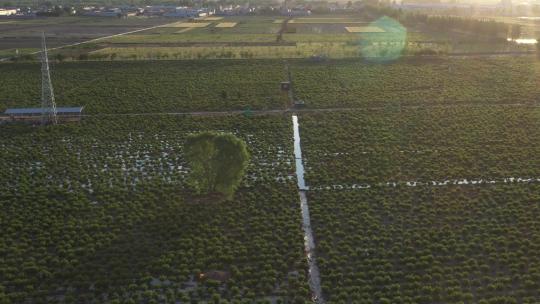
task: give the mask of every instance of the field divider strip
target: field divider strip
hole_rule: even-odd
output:
[[[374,106],[372,107],[361,107],[317,108],[293,109],[281,109],[259,110],[251,110],[209,111],[197,111],[175,112],[156,112],[134,113],[112,113],[86,114],[80,115],[84,117],[99,117],[122,116],[169,116],[181,115],[204,116],[242,115],[248,115],[284,114],[291,113],[295,114],[308,113],[315,113],[351,111],[374,110],[378,110],[387,109],[387,106]],[[402,105],[401,109],[412,109],[439,108],[479,107],[483,108],[496,107],[522,107],[539,108],[540,104],[511,103],[485,104],[470,103],[466,104],[429,105]]]
[[[302,226],[304,234],[304,244],[305,252],[308,264],[308,281],[312,295],[312,299],[314,303],[321,304],[325,304],[322,294],[322,290],[320,280],[320,273],[317,265],[315,253],[315,243],[311,224],[308,201],[306,191],[310,188],[305,185],[304,176],[304,168],[302,160],[302,156],[300,138],[298,119],[297,115],[292,115],[294,140],[295,169],[296,173],[300,200],[302,220]]]
[[[311,187],[305,190],[313,191],[336,190],[363,190],[378,187],[396,187],[400,186],[413,187],[429,186],[434,187],[450,186],[477,185],[509,184],[525,184],[540,183],[540,177],[535,178],[513,177],[505,177],[503,178],[495,178],[497,179],[487,178],[469,179],[465,178],[459,179],[453,179],[441,181],[432,181],[426,182],[418,181],[384,182],[375,184],[361,183],[357,183],[350,185],[344,185],[338,184],[317,186]]]

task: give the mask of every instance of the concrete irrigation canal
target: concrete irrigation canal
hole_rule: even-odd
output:
[[[308,277],[310,289],[312,294],[312,298],[315,303],[323,304],[324,302],[322,295],[319,270],[316,262],[315,251],[315,244],[311,227],[308,202],[306,192],[309,188],[305,185],[304,174],[304,168],[303,164],[300,139],[298,119],[297,115],[292,116],[294,136],[294,150],[297,180],[298,184],[301,208],[302,220],[302,224],[304,235],[304,243],[308,264]]]

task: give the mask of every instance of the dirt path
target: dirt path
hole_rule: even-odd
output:
[[[287,30],[287,27],[290,20],[292,20],[292,17],[289,17],[283,21],[281,25],[281,27],[277,34],[276,41],[276,42],[281,43],[283,40],[283,32],[284,34]]]

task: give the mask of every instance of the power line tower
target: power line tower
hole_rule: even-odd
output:
[[[50,76],[50,71],[49,67],[48,54],[46,44],[44,31],[42,34],[42,42],[41,61],[42,65],[41,69],[42,79],[42,89],[41,104],[42,112],[41,123],[42,125],[49,124],[57,124],[57,113],[56,106],[52,84]]]

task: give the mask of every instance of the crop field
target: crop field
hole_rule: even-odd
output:
[[[138,43],[160,43],[164,46],[173,43],[187,43],[191,42],[206,43],[235,42],[274,42],[276,39],[276,34],[279,30],[280,24],[273,24],[273,19],[261,17],[256,18],[244,17],[229,17],[216,20],[206,18],[195,22],[186,22],[168,23],[159,28],[127,35],[112,38],[106,42],[111,44]],[[184,34],[180,35],[168,30],[175,27],[179,24],[193,25],[194,30]],[[225,24],[230,25],[235,22],[235,26],[229,27],[217,26],[220,24]]]
[[[286,78],[282,60],[208,60],[201,61],[68,62],[54,65],[52,74],[58,104],[66,106],[84,105],[88,114],[108,113],[173,112],[260,109],[284,109],[288,99],[279,91],[279,83]],[[319,63],[306,60],[289,61],[294,82],[294,91],[298,99],[304,100],[308,108],[361,107],[380,107],[464,104],[535,104],[540,96],[540,65],[532,59],[521,58],[476,59],[463,59],[403,60],[387,64],[372,64],[356,60],[333,60]],[[0,112],[8,107],[36,105],[39,99],[39,64],[25,63],[0,65]]]
[[[279,84],[285,77],[283,62],[265,61],[166,61],[148,62],[80,62],[56,64],[53,68],[53,79],[58,106],[68,106],[83,105],[87,114],[162,112],[176,112],[217,110],[276,109],[285,108],[286,98],[279,90]],[[40,64],[26,64],[18,63],[0,65],[0,112],[8,107],[37,105],[39,100],[40,72]]]
[[[376,188],[359,191],[328,191],[309,193],[310,207],[317,246],[318,259],[325,298],[330,303],[537,303],[540,299],[540,229],[537,221],[540,215],[540,184],[518,185],[457,186],[426,188],[422,187]]]
[[[195,59],[296,59],[308,58],[311,56],[331,54],[332,58],[344,58],[357,57],[359,53],[358,47],[354,46],[348,46],[341,43],[297,43],[294,45],[240,46],[221,46],[217,45],[207,46],[163,47],[110,47],[91,52],[90,54],[96,56],[103,56],[107,58],[114,54],[115,58],[125,60],[148,59],[186,59],[190,60]]]
[[[495,106],[405,107],[388,105],[382,108],[301,114],[299,120],[308,195],[323,293],[328,303],[537,303],[540,298],[540,245],[540,231],[537,221],[540,214],[540,146],[536,142],[540,132],[540,108],[523,106]]]
[[[110,60],[136,60],[155,59],[156,54],[162,54],[168,59],[186,59],[190,60],[232,58],[240,59],[307,58],[318,56],[337,59],[346,58],[361,58],[375,54],[388,52],[388,45],[395,42],[396,36],[378,20],[368,17],[357,15],[329,16],[296,17],[289,21],[281,37],[279,33],[284,21],[283,17],[265,16],[241,16],[196,18],[191,21],[187,19],[177,21],[165,18],[152,18],[136,17],[124,19],[111,18],[69,17],[23,20],[0,23],[0,56],[13,57],[17,48],[20,55],[30,53],[30,49],[39,47],[39,36],[44,29],[47,34],[49,47],[76,45],[55,52],[63,54],[69,60],[86,60],[87,56]],[[522,45],[503,41],[496,43],[475,40],[469,35],[443,35],[429,30],[402,26],[395,21],[403,30],[405,35],[399,39],[405,46],[402,55],[434,54],[509,53],[533,53],[536,49],[534,45]],[[79,45],[77,43],[92,39],[111,36],[120,33],[126,34]],[[359,45],[372,45],[371,47],[362,49]],[[214,51],[212,47],[220,47]]]
[[[403,60],[387,64],[371,64],[356,60],[342,60],[316,64],[307,62],[299,63],[292,68],[295,84],[295,94],[309,106],[318,107],[326,107],[391,106],[397,104],[403,105],[464,104],[476,103],[481,104],[525,103],[532,104],[536,103],[540,94],[538,83],[540,76],[540,64],[532,58],[507,58],[433,59]]]
[[[193,28],[183,28],[183,29],[173,32],[175,33],[182,33],[195,29]]]
[[[233,32],[229,32],[232,28],[221,28],[211,27],[201,28],[197,27],[187,32],[178,33],[179,27],[173,33],[167,30],[160,34],[136,34],[117,37],[113,38],[109,43],[103,43],[111,47],[122,47],[122,44],[130,44],[139,43],[142,48],[147,44],[160,44],[161,47],[170,47],[170,44],[183,44],[190,43],[207,44],[212,45],[222,43],[252,43],[256,42],[261,43],[275,42],[276,38],[276,34],[272,33],[260,34],[251,34],[247,33],[239,36]]]
[[[166,20],[158,18],[130,18],[126,19],[112,18],[65,17],[57,17],[53,18],[40,18],[24,20],[17,20],[13,22],[4,23],[0,23],[0,50],[39,48],[41,43],[40,36],[44,31],[48,38],[47,42],[49,47],[57,47],[63,45],[71,44],[91,39],[150,27],[165,23]]]
[[[2,126],[0,164],[5,169],[0,174],[0,227],[2,231],[0,270],[1,299],[13,302],[120,302],[125,303],[194,301],[223,299],[253,301],[282,299],[301,304],[308,296],[306,269],[293,167],[292,144],[290,138],[290,117],[218,117],[194,118],[178,116],[103,118],[87,118],[81,124],[44,128],[17,125]],[[184,176],[188,170],[183,159],[183,146],[186,135],[205,130],[232,132],[247,142],[252,157],[247,176],[233,200],[219,203],[207,198],[191,197],[184,189]],[[232,277],[224,284],[214,281],[200,281],[197,274],[211,270],[228,271]]]
[[[231,58],[241,59],[254,58],[264,59],[281,58],[309,58],[313,56],[322,56],[330,58],[357,58],[361,56],[359,45],[364,39],[362,35],[377,34],[368,40],[384,41],[395,40],[394,36],[382,28],[357,17],[327,18],[295,18],[289,22],[283,36],[278,34],[284,20],[265,17],[243,17],[228,17],[217,20],[202,18],[192,21],[181,21],[164,24],[163,26],[136,33],[116,37],[100,42],[99,46],[90,52],[91,55],[102,56],[112,59],[155,59],[156,54],[164,54],[167,58],[182,59],[208,59]],[[413,42],[421,39],[421,34],[412,32],[407,41]],[[417,48],[412,44],[407,46],[410,53]],[[178,27],[194,29],[187,31],[178,31]]]
[[[368,28],[372,27],[369,22],[333,22],[321,23],[315,22],[295,23],[294,20],[290,20],[287,26],[287,33],[300,34],[305,34],[314,33],[323,35],[338,34],[351,33],[346,29],[350,27],[355,27]]]
[[[416,108],[390,107],[386,108],[329,113],[307,114],[302,116],[301,128],[308,182],[313,189],[339,187],[350,188],[354,186],[388,184],[398,183],[402,185],[427,184],[443,185],[457,181],[490,183],[494,181],[499,183],[510,182],[510,178],[540,182],[540,147],[535,140],[540,134],[540,108],[532,107],[497,106],[493,107],[471,106]]]
[[[295,25],[295,33],[286,33],[283,35],[285,41],[294,42],[346,42],[355,44],[359,44],[362,39],[361,33],[352,33],[347,31],[345,27],[341,26],[337,27],[332,27],[334,31],[327,32],[328,28],[324,29],[317,25],[312,25],[299,27]],[[410,32],[407,34],[406,41],[410,43],[416,43],[425,41],[427,38],[420,33]],[[379,37],[381,41],[384,41],[384,36],[381,36],[382,32],[373,37]],[[437,44],[443,44],[442,42]]]
[[[540,60],[530,57],[406,57],[378,64],[359,57],[359,33],[346,33],[345,24],[324,19],[293,23],[298,32],[286,32],[278,43],[276,39],[280,26],[273,17],[214,19],[195,20],[206,27],[167,26],[118,37],[91,46],[89,61],[50,62],[57,106],[85,106],[83,121],[77,124],[42,127],[0,123],[0,177],[0,303],[306,303],[310,298],[310,264],[317,261],[325,303],[397,303],[532,304],[540,301],[540,145],[536,143],[540,137]],[[186,136],[203,131],[230,132],[245,141],[252,158],[236,196],[221,203],[216,197],[194,195],[185,182],[190,171],[184,152]],[[40,65],[35,62],[0,63],[0,112],[11,107],[38,107],[40,98]],[[311,222],[316,247],[314,253],[307,250],[304,211],[299,203],[291,114],[298,116]],[[292,75],[294,98],[306,102],[303,110],[289,109],[288,98],[279,85],[287,78],[286,63]],[[200,279],[200,273],[225,270],[231,277],[225,282]],[[421,43],[421,34],[408,33],[408,43]],[[217,24],[235,23],[234,27],[217,28]],[[327,57],[307,58],[315,54],[333,54]],[[264,114],[251,110],[282,110]]]
[[[4,49],[0,50],[0,58],[8,57],[13,56],[25,54],[27,54],[38,51],[40,50],[36,48],[14,48],[12,49]]]
[[[293,34],[289,33],[285,33],[283,36],[283,39],[288,42],[305,43],[318,43],[322,42],[329,43],[335,43],[337,42],[355,44],[359,41],[359,37],[353,35],[340,33],[330,34],[318,34],[319,29],[315,28],[310,28],[309,31],[304,32],[296,31],[298,32]]]
[[[336,59],[349,58],[382,57],[397,43],[402,44],[397,53],[401,56],[431,55],[504,54],[512,53],[533,54],[536,49],[535,45],[525,45],[505,42],[491,43],[468,41],[451,42],[443,40],[439,41],[431,40],[420,32],[410,32],[396,40],[395,35],[384,32],[372,26],[344,26],[333,24],[327,26],[316,24],[289,25],[290,31],[283,34],[281,42],[277,40],[278,27],[270,28],[253,29],[238,24],[233,27],[223,27],[218,24],[201,27],[185,27],[180,31],[175,27],[149,30],[148,33],[138,33],[116,37],[99,44],[95,49],[89,50],[90,54],[102,56],[108,60],[123,59],[155,59],[155,53],[167,54],[167,58],[182,59],[257,58],[261,59],[284,58],[310,58],[314,56]],[[122,55],[110,57],[114,53]],[[219,51],[211,49],[218,46]]]

